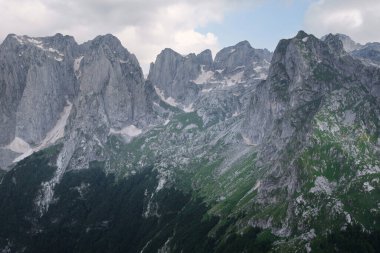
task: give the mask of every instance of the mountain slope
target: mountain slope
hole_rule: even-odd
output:
[[[326,234],[337,232],[358,224],[367,231],[378,231],[380,163],[379,157],[380,71],[376,66],[369,66],[346,52],[340,36],[328,35],[322,40],[301,31],[293,38],[281,40],[273,54],[265,50],[254,49],[245,41],[221,50],[213,62],[210,51],[182,56],[170,49],[163,50],[151,68],[148,80],[144,81],[137,60],[112,35],[100,36],[84,44],[75,46],[70,64],[72,68],[67,73],[74,81],[74,93],[63,106],[68,111],[59,145],[44,149],[20,161],[3,176],[0,192],[3,196],[0,210],[2,218],[20,209],[15,220],[1,219],[0,240],[2,250],[48,251],[49,247],[65,244],[71,251],[176,252],[266,252],[270,251],[287,252],[318,250],[321,244],[328,248]],[[41,238],[52,238],[52,244],[46,244]],[[17,199],[25,188],[28,194]],[[10,151],[9,146],[4,146],[3,151]]]

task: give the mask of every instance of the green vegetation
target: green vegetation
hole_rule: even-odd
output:
[[[40,228],[35,224],[35,220],[39,215],[34,203],[41,186],[41,183],[50,180],[54,173],[56,168],[50,165],[53,157],[57,155],[60,147],[55,146],[46,150],[38,152],[18,163],[13,169],[6,173],[0,185],[0,248],[4,248],[8,243],[7,238],[11,241],[15,241],[26,244],[28,233],[32,232]]]
[[[199,129],[202,129],[203,127],[203,123],[202,118],[198,116],[196,112],[191,112],[189,113],[185,113],[177,114],[172,120],[174,123],[177,122],[181,123],[184,127],[191,124],[195,124]]]
[[[268,230],[262,230],[258,228],[249,228],[244,233],[240,235],[235,233],[231,234],[216,248],[215,253],[235,253],[248,252],[261,253],[268,252],[272,249],[272,244],[277,238],[271,234]]]
[[[371,253],[380,252],[380,230],[373,231],[369,232],[363,232],[361,227],[358,225],[349,226],[344,230],[334,231],[326,236],[320,236],[314,240],[311,245],[312,247],[312,252],[319,253],[333,253],[337,252],[354,253]]]
[[[313,69],[314,78],[318,81],[331,82],[335,80],[336,80],[337,76],[336,71],[332,69],[331,68],[331,67],[325,64],[318,64],[314,70]]]
[[[141,252],[155,252],[166,245],[176,252],[223,252],[225,241],[221,241],[228,233],[228,244],[233,243],[246,250],[256,252],[268,252],[274,240],[270,233],[255,229],[238,235],[229,229],[230,225],[217,227],[220,217],[207,214],[209,209],[202,199],[193,197],[191,192],[187,193],[171,188],[164,188],[157,192],[158,175],[153,168],[146,168],[131,176],[117,180],[113,174],[105,175],[104,170],[105,162],[91,162],[89,170],[71,171],[66,173],[54,190],[55,201],[51,203],[46,214],[40,217],[34,202],[43,182],[48,181],[53,175],[55,168],[48,165],[50,160],[57,153],[50,149],[33,155],[19,163],[15,168],[5,175],[4,180],[0,187],[0,249],[8,245],[12,251],[39,252],[72,252]],[[217,238],[209,235],[216,229]]]

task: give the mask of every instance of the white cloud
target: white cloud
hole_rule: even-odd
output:
[[[380,33],[377,31],[380,26],[380,0],[320,0],[311,4],[305,16],[305,21],[304,26],[306,31],[313,33],[318,36],[322,36],[331,33],[341,33],[349,35],[358,42],[363,43],[374,41],[380,41]]]
[[[52,35],[58,32],[75,36],[78,42],[82,42],[91,39],[100,34],[112,33],[117,36],[128,49],[137,56],[146,73],[149,64],[163,48],[169,47],[183,54],[194,52],[199,52],[207,48],[214,50],[219,49],[218,39],[216,35],[210,32],[204,34],[197,31],[198,27],[203,27],[210,23],[223,21],[224,14],[229,10],[251,4],[260,0],[251,1],[247,0],[211,0],[205,1],[199,0],[76,0],[0,0],[0,14],[2,25],[0,29],[0,40],[4,39],[8,33],[25,34],[32,36],[43,36]]]

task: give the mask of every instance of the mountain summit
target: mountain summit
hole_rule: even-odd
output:
[[[34,38],[10,34],[0,47],[0,158],[2,170],[0,176],[0,250],[6,252],[47,252],[54,248],[58,252],[308,252],[344,251],[344,245],[366,246],[374,252],[379,248],[374,239],[379,232],[380,151],[380,70],[376,62],[376,44],[358,45],[342,35],[327,35],[321,40],[301,30],[294,38],[280,40],[273,54],[265,49],[255,49],[246,40],[217,52],[214,61],[210,49],[197,54],[181,55],[169,48],[163,50],[151,65],[148,77],[145,81],[138,60],[112,35],[103,35],[78,46],[72,37],[59,34],[51,37]]]

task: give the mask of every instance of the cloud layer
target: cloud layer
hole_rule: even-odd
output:
[[[380,0],[320,0],[311,4],[305,16],[305,21],[304,25],[306,30],[315,34],[315,35],[322,36],[328,33],[341,33],[349,35],[358,42],[363,43],[374,41],[380,41],[380,34],[378,29],[380,26]]]
[[[58,32],[72,35],[80,42],[91,39],[100,34],[112,33],[117,36],[130,51],[136,54],[146,73],[149,64],[163,48],[170,47],[181,53],[198,52],[209,47],[215,52],[219,47],[217,36],[211,32],[204,34],[197,32],[196,28],[205,26],[213,22],[222,22],[224,14],[229,10],[251,4],[249,0],[211,0],[205,1],[199,0],[75,0],[0,0],[0,11],[1,21],[3,25],[0,29],[0,41],[9,33],[24,34],[32,36],[44,36],[54,34]]]
[[[224,17],[227,13],[244,9],[253,8],[258,4],[274,3],[266,0],[127,0],[0,0],[0,42],[8,33],[25,34],[32,36],[43,36],[52,35],[58,32],[75,36],[78,42],[83,42],[91,39],[100,34],[112,33],[117,36],[128,50],[136,54],[146,74],[150,63],[154,61],[157,54],[163,49],[169,47],[183,54],[193,52],[197,53],[207,48],[211,49],[214,53],[220,49],[218,38],[212,31],[201,33],[198,28],[206,28],[213,23],[222,23]],[[344,33],[351,36],[355,40],[362,43],[370,41],[380,41],[380,34],[377,29],[380,25],[380,0],[299,0],[309,2],[310,6],[305,15],[303,29],[320,37],[328,33]],[[236,25],[236,29],[244,29],[250,32],[250,26],[256,25],[265,26],[265,20],[259,24],[246,24]],[[284,1],[290,4],[297,4],[296,0],[281,0],[277,3],[281,5]],[[281,18],[288,17],[283,12]],[[272,18],[278,18],[275,14]],[[300,30],[303,24],[299,24]],[[274,14],[268,12],[269,16]],[[274,33],[279,31],[270,31]],[[261,36],[269,36],[265,34]]]

